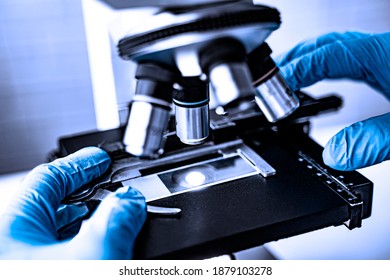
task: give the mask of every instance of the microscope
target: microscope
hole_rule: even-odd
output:
[[[281,25],[280,13],[274,8],[254,4],[250,1],[190,1],[186,4],[177,1],[161,4],[157,1],[133,1],[142,6],[150,2],[155,9],[148,21],[132,28],[117,43],[119,57],[136,65],[134,76],[136,84],[130,103],[126,122],[118,128],[64,137],[59,140],[59,149],[54,157],[62,157],[83,147],[93,145],[105,149],[112,159],[112,166],[106,174],[65,198],[57,214],[64,217],[72,206],[81,213],[77,220],[64,222],[58,226],[59,237],[67,238],[78,229],[82,220],[87,218],[107,194],[125,186],[137,188],[145,196],[148,206],[148,218],[137,240],[134,255],[137,259],[194,259],[211,257],[234,252],[283,238],[331,226],[346,225],[349,229],[360,228],[363,220],[371,215],[373,184],[357,172],[343,172],[330,169],[322,161],[322,148],[309,137],[310,117],[339,109],[343,101],[335,94],[316,99],[303,92],[292,92],[271,57],[271,50],[265,39]],[[102,1],[117,9],[134,5],[122,1]]]
[[[128,152],[136,156],[154,158],[163,150],[163,136],[167,128],[172,104],[175,112],[176,134],[183,143],[190,145],[202,144],[209,135],[209,85],[219,106],[245,98],[253,98],[269,121],[276,122],[288,116],[299,106],[299,101],[287,85],[270,55],[272,51],[264,41],[272,31],[279,27],[280,21],[279,13],[274,9],[262,6],[258,6],[246,1],[226,1],[221,4],[193,6],[180,9],[167,7],[153,18],[153,27],[142,26],[118,42],[119,54],[123,59],[131,60],[139,64],[136,73],[137,85],[132,101],[130,114],[124,136],[124,144]],[[166,14],[173,15],[170,19],[166,19]]]

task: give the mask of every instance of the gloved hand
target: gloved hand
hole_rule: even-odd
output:
[[[323,79],[329,79],[346,78],[363,81],[370,85],[382,93],[390,100],[390,33],[376,34],[367,34],[355,32],[331,33],[300,43],[285,55],[276,59],[281,71],[293,91],[313,84]],[[390,113],[356,123],[340,131],[327,143],[323,152],[323,159],[326,164],[335,169],[342,170],[352,170],[376,164],[386,160],[390,159]]]
[[[11,259],[131,259],[134,241],[146,218],[146,206],[144,197],[134,189],[121,189],[104,199],[90,219],[84,221],[79,232],[73,239],[66,241],[57,241],[56,212],[62,199],[77,189],[105,172],[111,163],[110,158],[102,149],[90,147],[81,150],[67,157],[56,160],[51,163],[41,165],[34,169],[24,180],[19,191],[0,219],[0,258]]]

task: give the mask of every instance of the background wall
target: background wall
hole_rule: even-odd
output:
[[[85,39],[83,19],[80,0],[0,0],[0,173],[28,169],[40,163],[45,161],[47,154],[56,147],[58,137],[95,128],[95,121],[89,70]]]

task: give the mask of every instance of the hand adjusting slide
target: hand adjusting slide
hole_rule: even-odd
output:
[[[293,91],[313,84],[323,79],[348,78],[365,82],[383,94],[390,101],[390,33],[376,34],[369,34],[354,32],[331,33],[299,44],[278,60],[279,67]],[[390,159],[390,113],[356,123],[344,129],[335,135],[327,144],[323,153],[324,162],[331,167],[340,170],[352,170],[376,164]]]
[[[0,258],[13,259],[131,259],[134,241],[146,218],[146,206],[144,197],[133,188],[121,189],[104,199],[90,219],[84,222],[79,232],[73,239],[65,241],[59,241],[57,235],[57,229],[56,212],[62,199],[80,187],[103,174],[109,166],[111,161],[107,153],[98,148],[90,147],[81,150],[64,158],[58,159],[51,163],[38,166],[24,180],[19,191],[0,220]]]

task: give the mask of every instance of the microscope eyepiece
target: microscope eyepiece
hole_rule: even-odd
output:
[[[176,126],[176,134],[183,143],[191,145],[195,145],[203,143],[209,135],[209,100],[208,83],[200,79],[200,77],[182,77],[179,83],[174,85],[173,102],[175,110]]]
[[[138,81],[136,87],[135,94],[132,100],[130,113],[124,137],[124,143],[126,147],[126,151],[136,156],[142,157],[153,158],[162,153],[163,139],[163,135],[167,128],[171,109],[172,91],[173,83],[177,80],[177,76],[176,72],[166,67],[152,63],[142,63],[138,65],[135,77]]]
[[[275,122],[284,118],[291,114],[295,109],[299,107],[299,101],[287,84],[270,55],[272,52],[267,43],[264,43],[251,52],[248,56],[248,64],[253,80],[253,84],[256,89],[255,94],[255,100],[258,105],[269,122]]]

